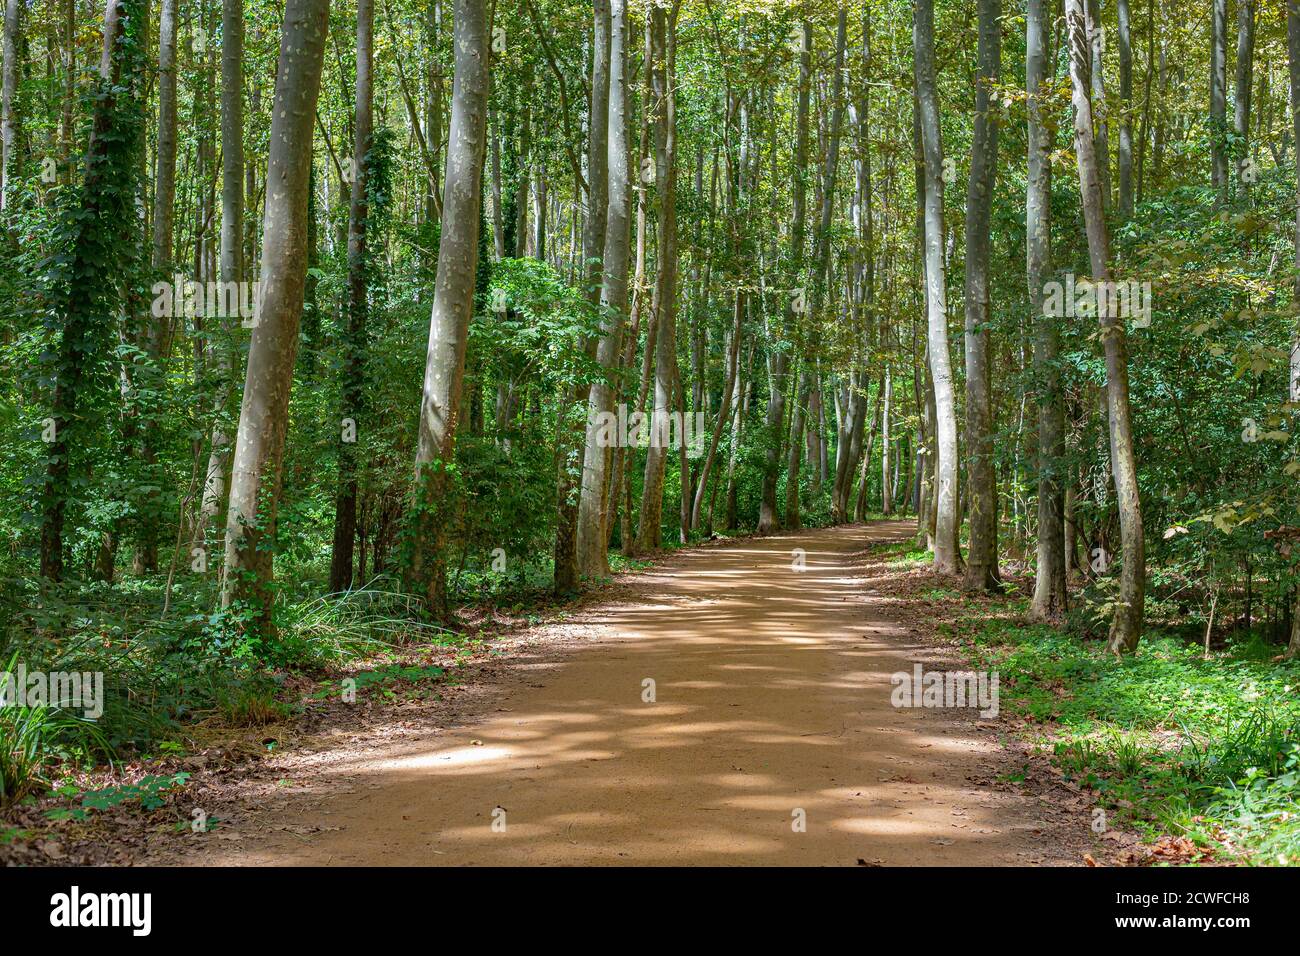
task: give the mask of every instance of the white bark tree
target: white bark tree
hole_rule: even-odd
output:
[[[934,390],[937,469],[935,505],[934,568],[939,573],[957,573],[962,569],[958,540],[958,454],[954,386],[948,338],[946,263],[944,253],[944,162],[935,74],[933,0],[916,0],[913,26],[916,93],[924,160],[925,205],[924,210],[926,301],[929,361]]]
[[[304,297],[308,203],[314,125],[328,24],[329,0],[287,0],[283,19],[271,129],[261,256],[261,275],[234,454],[227,520],[223,607],[235,612],[237,624],[265,633],[272,631],[274,537],[288,409]]]
[[[447,485],[447,467],[452,463],[478,257],[482,172],[486,143],[487,107],[490,82],[488,13],[478,0],[455,0],[453,35],[455,64],[441,221],[441,238],[420,411],[411,522],[411,551],[406,572],[407,589],[423,596],[431,613],[447,618],[446,561],[443,552],[444,525],[438,514]]]

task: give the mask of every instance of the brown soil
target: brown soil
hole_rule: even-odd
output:
[[[893,708],[889,675],[921,662],[929,669],[955,664],[928,634],[928,622],[898,594],[897,577],[868,546],[911,536],[911,522],[880,522],[733,541],[682,552],[593,594],[568,618],[536,629],[442,720],[394,721],[276,757],[240,783],[239,808],[211,833],[166,834],[153,840],[147,862],[195,864],[436,865],[691,864],[800,865],[969,865],[1080,864],[1094,847],[1087,803],[1041,774],[1019,784],[1005,779],[1031,762],[1000,719],[981,719],[975,710]],[[792,569],[795,548],[806,550],[806,570]],[[643,702],[645,680],[654,680],[655,701]]]

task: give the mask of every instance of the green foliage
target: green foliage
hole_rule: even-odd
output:
[[[1021,626],[971,619],[957,629],[974,661],[1000,673],[1002,710],[1043,724],[1056,761],[1072,780],[1095,793],[1099,802],[1151,832],[1171,832],[1207,844],[1214,840],[1214,827],[1230,828],[1243,851],[1265,861],[1300,851],[1296,828],[1284,824],[1300,810],[1295,774],[1300,732],[1300,704],[1293,691],[1300,682],[1300,665],[1278,666],[1226,652],[1206,658],[1196,646],[1170,637],[1147,637],[1137,656],[1117,661],[1098,644],[1086,644],[1041,625]]]
[[[183,788],[190,778],[190,774],[185,771],[169,775],[144,775],[136,783],[115,785],[87,792],[81,795],[80,806],[54,808],[46,811],[45,816],[52,820],[86,820],[92,811],[110,810],[124,805],[137,804],[145,811],[156,810],[163,807],[170,792]],[[57,795],[75,799],[78,795],[78,790],[70,785],[56,790]]]
[[[415,686],[438,683],[446,677],[447,672],[443,667],[394,664],[386,664],[381,666],[356,672],[348,676],[353,683],[352,689],[360,700],[368,691],[386,699],[394,699],[399,696],[397,688],[402,685]],[[311,695],[310,699],[321,700],[340,696],[343,690],[341,681],[330,680],[322,683],[321,688]]]

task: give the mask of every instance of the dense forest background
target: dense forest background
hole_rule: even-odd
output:
[[[721,534],[764,533],[885,516],[915,516],[924,558],[969,591],[994,592],[1030,572],[1025,618],[1121,655],[1142,651],[1144,635],[1171,636],[1224,668],[1299,654],[1295,413],[1300,399],[1298,141],[1300,134],[1300,9],[1281,0],[872,0],[856,2],[348,0],[5,0],[0,268],[0,663],[106,672],[112,703],[95,731],[54,734],[65,757],[142,745],[197,710],[271,707],[275,672],[336,661],[370,641],[452,640],[461,605],[563,598],[650,554]],[[696,424],[657,442],[608,424],[638,414]],[[1077,294],[1091,280],[1113,283],[1110,306]],[[1295,767],[1273,746],[1273,777]]]

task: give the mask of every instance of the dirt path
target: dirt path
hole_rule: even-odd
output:
[[[1085,814],[1064,824],[1045,801],[996,782],[1012,760],[998,745],[999,723],[966,710],[894,709],[889,676],[918,662],[938,667],[933,647],[905,623],[907,608],[872,590],[872,570],[861,560],[867,544],[910,536],[912,523],[881,522],[733,542],[681,553],[649,571],[628,577],[558,628],[558,641],[516,662],[482,705],[483,713],[449,729],[424,729],[405,740],[327,752],[284,793],[274,793],[224,841],[208,833],[183,836],[183,863],[352,865],[687,864],[884,865],[1078,863],[1088,840]],[[792,570],[793,548],[806,549],[806,571]],[[645,679],[654,680],[655,703],[642,702]],[[797,809],[806,816],[806,833],[792,827]]]

